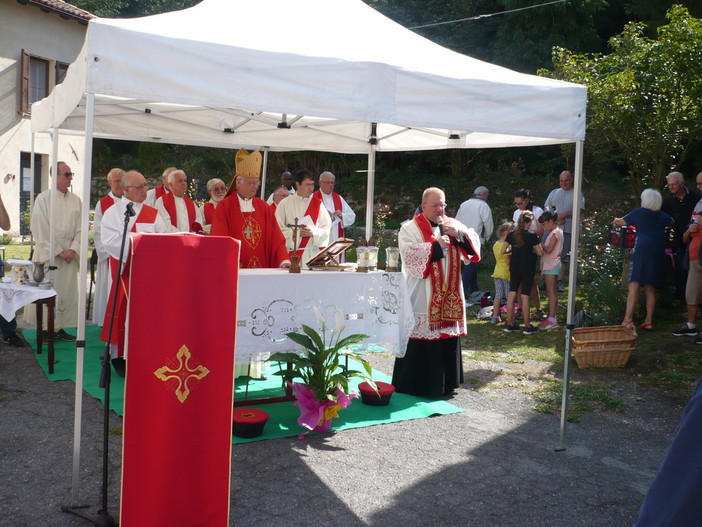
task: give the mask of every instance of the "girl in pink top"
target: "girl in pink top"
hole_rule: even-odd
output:
[[[541,260],[542,275],[546,286],[546,293],[548,298],[549,312],[549,316],[540,323],[539,330],[546,330],[554,328],[558,326],[558,322],[556,317],[557,305],[557,283],[559,274],[561,270],[561,254],[564,240],[563,233],[558,224],[558,215],[555,208],[544,210],[538,221],[543,225],[544,231],[551,231],[542,245],[543,253]]]

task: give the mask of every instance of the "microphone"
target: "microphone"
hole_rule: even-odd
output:
[[[436,222],[438,225],[440,236],[443,236],[444,234],[444,229],[443,218],[444,217],[440,216],[436,219]]]
[[[133,209],[133,202],[129,202],[126,206],[125,217],[132,217],[136,215],[135,211]]]

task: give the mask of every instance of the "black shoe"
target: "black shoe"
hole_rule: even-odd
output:
[[[124,378],[126,373],[126,362],[124,358],[119,357],[111,360],[111,363],[114,368],[116,372],[119,376]]]
[[[66,332],[62,329],[60,329],[60,330],[54,333],[54,339],[70,342],[74,342],[77,340],[76,336],[71,335]]]
[[[508,332],[506,333],[519,331],[519,326],[518,324],[510,325],[506,323],[503,329],[503,332]]]
[[[677,329],[672,332],[672,336],[689,336],[696,337],[699,331],[696,327],[691,329],[687,324],[685,324],[678,329]]]
[[[25,347],[27,344],[24,339],[18,336],[15,332],[8,337],[3,337],[2,342],[7,345],[15,347]]]

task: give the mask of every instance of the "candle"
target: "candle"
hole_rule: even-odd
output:
[[[368,246],[368,267],[372,269],[377,269],[378,253],[379,248],[374,246]]]

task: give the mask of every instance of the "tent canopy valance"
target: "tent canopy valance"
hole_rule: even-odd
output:
[[[586,89],[582,86],[515,72],[450,51],[394,23],[359,0],[308,1],[260,0],[253,11],[248,3],[235,0],[205,0],[191,9],[135,19],[95,19],[90,22],[84,46],[62,84],[46,99],[32,105],[32,130],[58,129],[84,131],[86,94],[95,94],[94,137],[224,147],[268,147],[273,150],[302,149],[364,154],[374,146],[376,151],[523,146],[571,142],[584,139]]]

